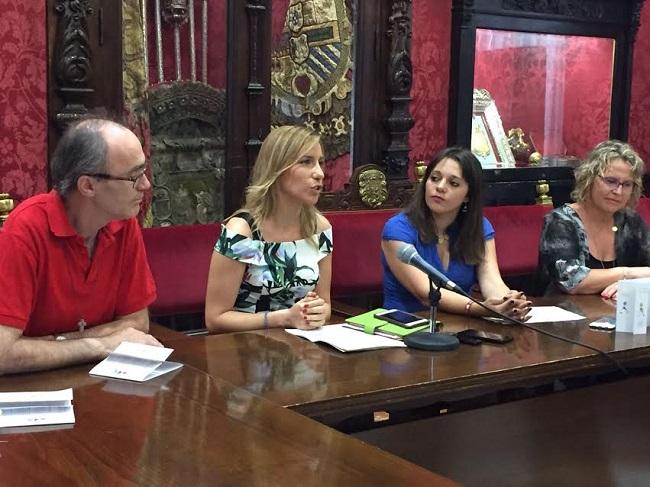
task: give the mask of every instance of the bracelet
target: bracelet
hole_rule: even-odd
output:
[[[263,327],[265,331],[268,331],[269,323],[268,319],[268,315],[269,311],[264,311],[263,314]]]
[[[471,308],[473,304],[473,301],[470,300],[469,299],[465,305],[465,313],[469,315],[471,311]]]

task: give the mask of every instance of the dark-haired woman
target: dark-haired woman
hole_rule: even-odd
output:
[[[483,217],[481,196],[482,170],[479,162],[469,150],[457,146],[439,152],[428,166],[423,179],[416,189],[413,199],[407,209],[387,221],[382,234],[382,262],[384,270],[384,308],[411,311],[425,310],[429,303],[429,282],[427,276],[421,271],[400,261],[397,256],[399,250],[405,243],[413,245],[425,260],[469,293],[473,285],[478,282],[486,304],[501,312],[520,319],[526,318],[531,304],[523,293],[509,289],[503,281],[498,269],[494,239],[494,231],[489,221]],[[478,315],[488,314],[485,310],[457,293],[441,290],[440,309],[450,312]]]

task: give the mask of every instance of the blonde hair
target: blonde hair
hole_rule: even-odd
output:
[[[615,159],[621,159],[631,166],[634,185],[633,190],[628,201],[627,206],[631,208],[635,207],[642,193],[642,179],[645,172],[645,165],[643,161],[636,151],[628,144],[617,140],[607,140],[596,145],[586,159],[575,171],[575,187],[570,196],[577,202],[585,201],[590,193],[593,184],[596,178],[603,175],[611,161]]]
[[[244,207],[236,212],[232,216],[245,212],[250,213],[253,219],[253,232],[259,229],[262,221],[267,218],[275,211],[277,203],[276,184],[281,175],[299,161],[302,156],[320,142],[320,137],[315,131],[303,126],[281,126],[271,130],[262,145],[254,166],[250,185],[246,188],[246,198]],[[300,229],[303,239],[314,235],[317,231],[319,211],[312,205],[304,205],[300,214]]]

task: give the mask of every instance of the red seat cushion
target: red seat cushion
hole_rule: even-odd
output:
[[[204,311],[208,272],[213,248],[220,233],[220,224],[181,225],[143,229],[143,236],[149,262],[157,288],[157,299],[149,308],[152,316],[163,316],[176,314],[200,312]]]
[[[537,267],[539,242],[544,216],[554,208],[549,206],[535,205],[521,205],[519,206],[501,206],[484,208],[484,216],[488,218],[495,230],[495,243],[499,268],[502,276],[512,276],[535,273]]]
[[[381,293],[383,289],[383,273],[380,259],[381,253],[381,235],[385,222],[399,210],[394,208],[388,210],[346,211],[330,212],[325,214],[332,225],[334,249],[333,254],[331,295],[335,298],[360,294],[368,294]]]

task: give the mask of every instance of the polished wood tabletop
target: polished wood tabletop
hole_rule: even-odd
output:
[[[650,415],[647,408],[650,403],[650,375],[518,401],[357,433],[355,436],[453,479],[466,486],[535,486],[644,487],[650,484]]]
[[[88,376],[90,365],[38,373],[0,377],[0,391],[23,391],[50,390],[73,387],[76,424],[0,431],[0,485],[14,486],[33,485],[92,485],[197,486],[207,485],[246,486],[282,486],[289,485],[322,486],[396,485],[449,486],[458,484],[272,403],[256,395],[188,366],[143,384]]]
[[[543,335],[522,327],[495,324],[465,316],[440,313],[446,331],[453,332],[468,328],[483,329],[512,335],[515,340],[505,345],[460,346],[457,350],[449,352],[427,352],[402,348],[343,354],[329,347],[312,343],[279,330],[179,338],[168,343],[175,351],[172,357],[206,372],[213,377],[220,377],[251,392],[329,424],[335,424],[346,417],[403,405],[411,408],[430,404],[434,401],[461,399],[509,387],[530,386],[563,377],[598,373],[617,369],[613,363],[592,350]],[[537,305],[555,304],[588,317],[575,322],[548,323],[535,326],[561,336],[580,341],[608,352],[626,366],[647,365],[650,361],[650,339],[645,335],[596,331],[589,328],[588,323],[594,319],[615,312],[615,305],[596,296],[574,296],[535,300]]]

